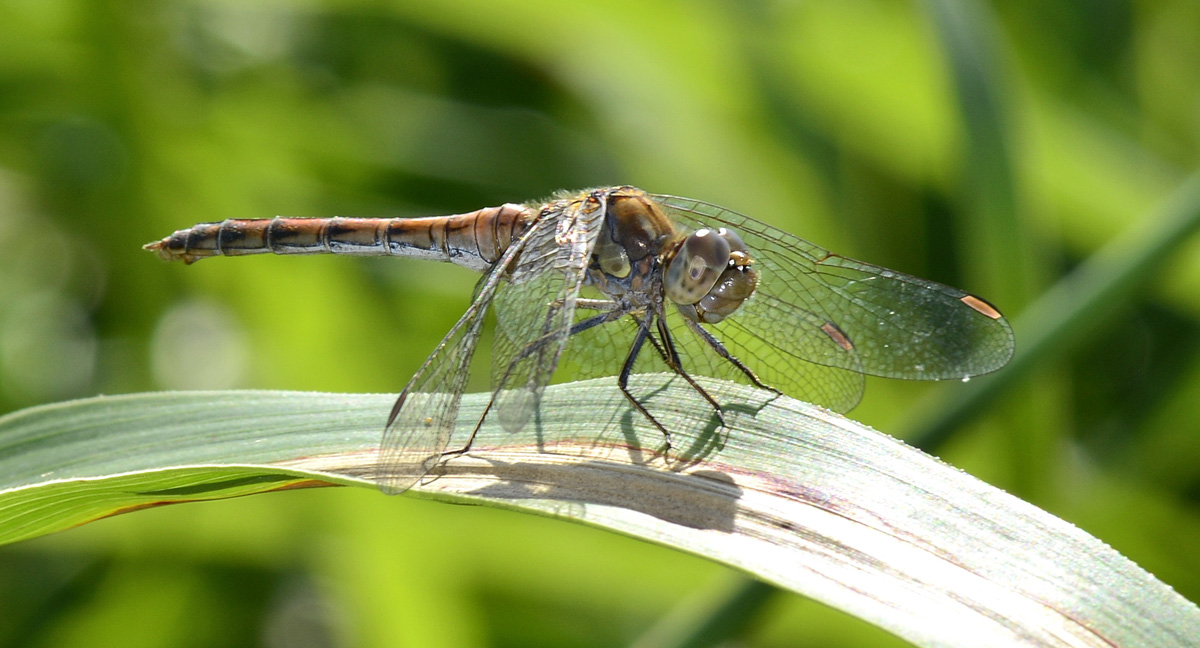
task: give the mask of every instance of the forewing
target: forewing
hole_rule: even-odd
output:
[[[815,367],[835,368],[885,377],[913,379],[963,378],[993,371],[1009,361],[1014,347],[1010,325],[997,311],[981,299],[954,288],[839,256],[790,234],[718,206],[686,198],[655,195],[672,219],[689,229],[726,226],[744,239],[759,274],[757,292],[732,316],[717,325],[705,325],[737,355],[759,360],[749,368],[764,374],[775,374],[774,381],[761,374],[763,380],[787,393],[806,398],[821,381],[823,372]],[[845,394],[850,388],[826,389],[825,397],[854,405],[859,397]],[[840,403],[816,400],[832,408],[841,409]],[[782,362],[783,370],[770,368]]]
[[[605,214],[605,200],[601,197],[590,197],[564,205],[544,216],[547,225],[530,237],[506,284],[499,288],[496,301],[498,334],[493,348],[492,375],[496,411],[502,426],[511,431],[519,430],[527,423],[558,364],[574,321],[576,304],[599,228]]]

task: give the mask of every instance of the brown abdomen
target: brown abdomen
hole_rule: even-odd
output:
[[[508,204],[459,215],[422,218],[311,218],[231,219],[214,223],[201,223],[144,246],[167,260],[180,260],[190,264],[200,259],[218,255],[231,256],[266,253],[283,254],[344,254],[366,256],[402,256],[452,262],[479,271],[489,268],[516,238],[524,232],[536,214],[535,210],[521,205]]]

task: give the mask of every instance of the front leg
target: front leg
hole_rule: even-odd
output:
[[[755,386],[782,395],[781,391],[762,382],[752,370],[731,354],[719,340],[699,324],[685,317],[684,322],[721,357],[730,363],[747,377]]]

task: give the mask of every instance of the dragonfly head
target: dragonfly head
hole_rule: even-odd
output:
[[[667,266],[664,281],[665,294],[685,317],[701,323],[717,323],[735,312],[754,291],[757,284],[757,273],[751,266],[753,262],[742,239],[735,233],[724,228],[698,230],[686,237]]]

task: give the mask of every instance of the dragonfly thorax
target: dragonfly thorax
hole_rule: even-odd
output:
[[[657,310],[656,302],[660,303],[662,294],[661,263],[664,253],[678,237],[677,228],[645,193],[632,187],[621,187],[609,191],[606,197],[606,214],[593,249],[587,282],[595,286],[618,306],[617,310],[632,313]]]
[[[642,191],[632,188],[621,188],[609,194],[605,220],[593,252],[593,257],[600,270],[615,279],[622,280],[628,278],[636,265],[651,257],[658,257],[670,240],[676,236],[676,227]]]

